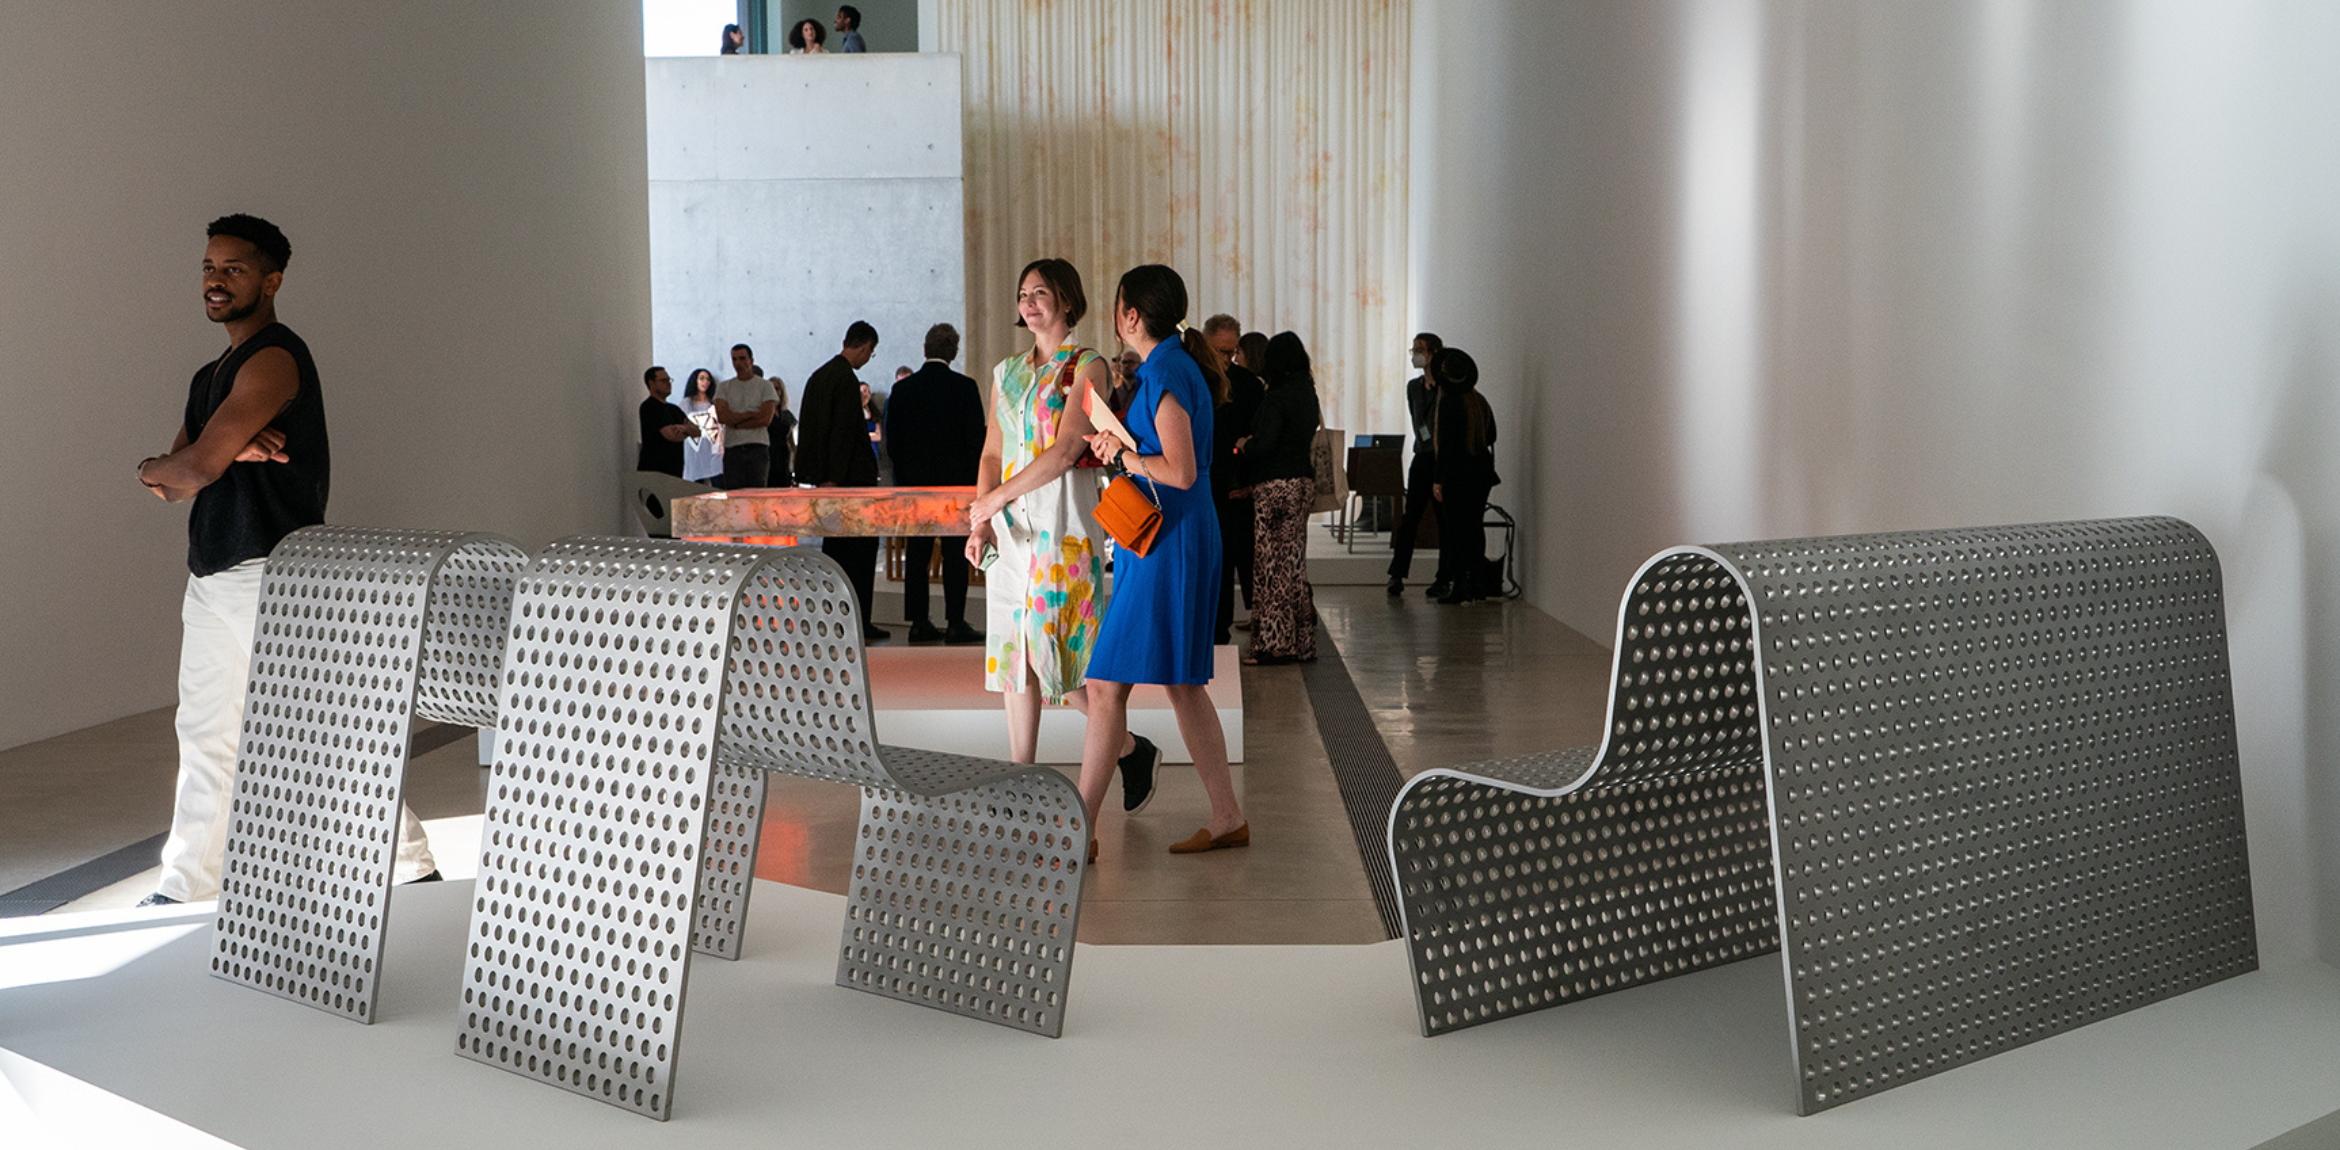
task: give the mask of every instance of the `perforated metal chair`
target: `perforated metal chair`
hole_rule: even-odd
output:
[[[1801,1113],[1815,1112],[2257,968],[2218,557],[2197,530],[2175,519],[2134,519],[1673,548],[1648,561],[1624,595],[1603,745],[1427,772],[1408,782],[1391,811],[1389,842],[1423,1032],[1431,1036],[1780,949],[1785,970]]]
[[[767,771],[861,786],[861,815],[837,983],[1051,1037],[1060,1034],[1090,832],[1077,788],[1054,770],[880,745],[874,726],[857,600],[843,570],[818,550],[574,537],[542,551],[517,587],[464,980],[458,1048],[465,1056],[660,1119],[668,1117],[691,953],[737,957],[748,908]]]
[[[491,727],[514,582],[528,557],[515,542],[492,534],[323,526],[293,532],[271,552],[263,578],[211,960],[214,975],[362,1022],[373,1020],[414,718]]]

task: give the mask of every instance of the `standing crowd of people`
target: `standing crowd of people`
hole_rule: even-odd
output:
[[[831,50],[826,47],[828,32],[817,19],[803,19],[792,25],[786,35],[787,54],[822,54]],[[851,54],[865,53],[867,49],[861,31],[861,14],[854,5],[839,6],[830,25],[839,35],[839,46],[833,51]],[[719,55],[743,55],[752,53],[746,34],[739,24],[727,24],[722,31]]]
[[[1169,850],[1183,855],[1248,846],[1251,831],[1232,783],[1224,733],[1207,691],[1235,584],[1246,586],[1256,623],[1252,663],[1314,658],[1313,598],[1305,573],[1305,523],[1315,484],[1308,453],[1321,419],[1309,355],[1298,335],[1246,333],[1227,315],[1188,329],[1186,284],[1166,265],[1133,267],[1118,280],[1108,316],[1123,353],[1110,361],[1073,334],[1090,307],[1078,270],[1060,258],[1029,264],[1015,285],[1018,320],[1032,344],[993,365],[987,404],[975,381],[953,369],[960,335],[946,323],[927,331],[922,368],[898,373],[893,401],[882,409],[858,377],[880,342],[872,324],[849,324],[837,353],[807,376],[798,413],[746,344],[732,346],[730,379],[694,369],[678,406],[665,368],[645,371],[639,467],[712,478],[728,489],[792,485],[864,487],[880,483],[880,447],[891,442],[901,483],[975,488],[964,536],[918,541],[912,637],[985,642],[985,687],[1002,695],[1014,761],[1035,762],[1042,706],[1057,702],[1080,711],[1086,724],[1078,786],[1093,822],[1117,773],[1124,812],[1137,814],[1154,798],[1161,750],[1128,729],[1128,698],[1139,683],[1163,687],[1210,804],[1206,823]],[[138,462],[137,481],[157,499],[191,504],[177,723],[180,763],[175,814],[152,906],[209,898],[217,893],[266,556],[291,532],[324,522],[331,467],[320,372],[307,347],[274,313],[292,246],[271,222],[239,213],[208,227],[201,276],[203,310],[228,336],[227,350],[197,369],[170,450]],[[1493,480],[1494,427],[1469,357],[1427,338],[1426,376],[1408,389],[1417,425],[1417,466],[1459,540]],[[1099,520],[1101,475],[1142,488],[1152,523],[1116,547]],[[868,625],[877,540],[829,537],[823,546],[851,578]],[[420,822],[402,810],[393,881],[431,881],[439,876]],[[925,555],[942,548],[948,630],[937,631],[925,614]],[[980,635],[963,618],[968,563],[986,569],[987,625]],[[1441,556],[1451,588],[1470,595],[1476,566]]]

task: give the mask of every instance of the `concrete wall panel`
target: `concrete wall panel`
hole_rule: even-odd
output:
[[[881,392],[890,387],[893,366],[919,364],[924,330],[940,321],[965,326],[965,259],[959,70],[956,56],[859,56],[647,60],[654,355],[680,380],[702,365],[726,376],[730,345],[750,343],[765,371],[784,381],[792,408],[810,371],[836,353],[848,323],[866,319],[881,333],[878,355],[861,375]]]
[[[667,58],[645,60],[651,180],[863,179],[928,177],[958,179],[962,176],[960,59],[957,55],[865,54],[860,56]]]

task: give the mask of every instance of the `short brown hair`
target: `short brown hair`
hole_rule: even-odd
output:
[[[1068,326],[1077,324],[1087,311],[1087,303],[1080,276],[1076,268],[1063,258],[1045,257],[1029,263],[1018,276],[1017,288],[1020,293],[1022,281],[1037,272],[1065,309]],[[1027,327],[1018,312],[1016,327]]]
[[[1204,321],[1202,327],[1205,335],[1214,335],[1222,331],[1241,332],[1241,325],[1233,316],[1223,313],[1213,315]]]
[[[949,362],[957,357],[960,345],[960,336],[955,327],[947,323],[941,323],[930,328],[924,338],[924,354],[926,358]]]

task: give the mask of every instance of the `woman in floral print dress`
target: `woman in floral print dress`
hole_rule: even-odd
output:
[[[986,547],[997,547],[998,557],[985,572],[987,616],[986,689],[1002,693],[1009,724],[1011,761],[1034,763],[1042,702],[1061,702],[1087,712],[1086,671],[1103,613],[1102,543],[1094,518],[1099,492],[1098,471],[1076,468],[1093,425],[1079,397],[1083,387],[1105,396],[1111,387],[1106,363],[1095,351],[1076,345],[1070,333],[1087,308],[1077,271],[1063,259],[1041,259],[1027,266],[1018,283],[1019,325],[1031,330],[1034,348],[1001,361],[994,369],[991,411],[971,516],[968,556],[978,564]],[[1125,806],[1133,811],[1149,797],[1159,753],[1147,739],[1124,740]]]

